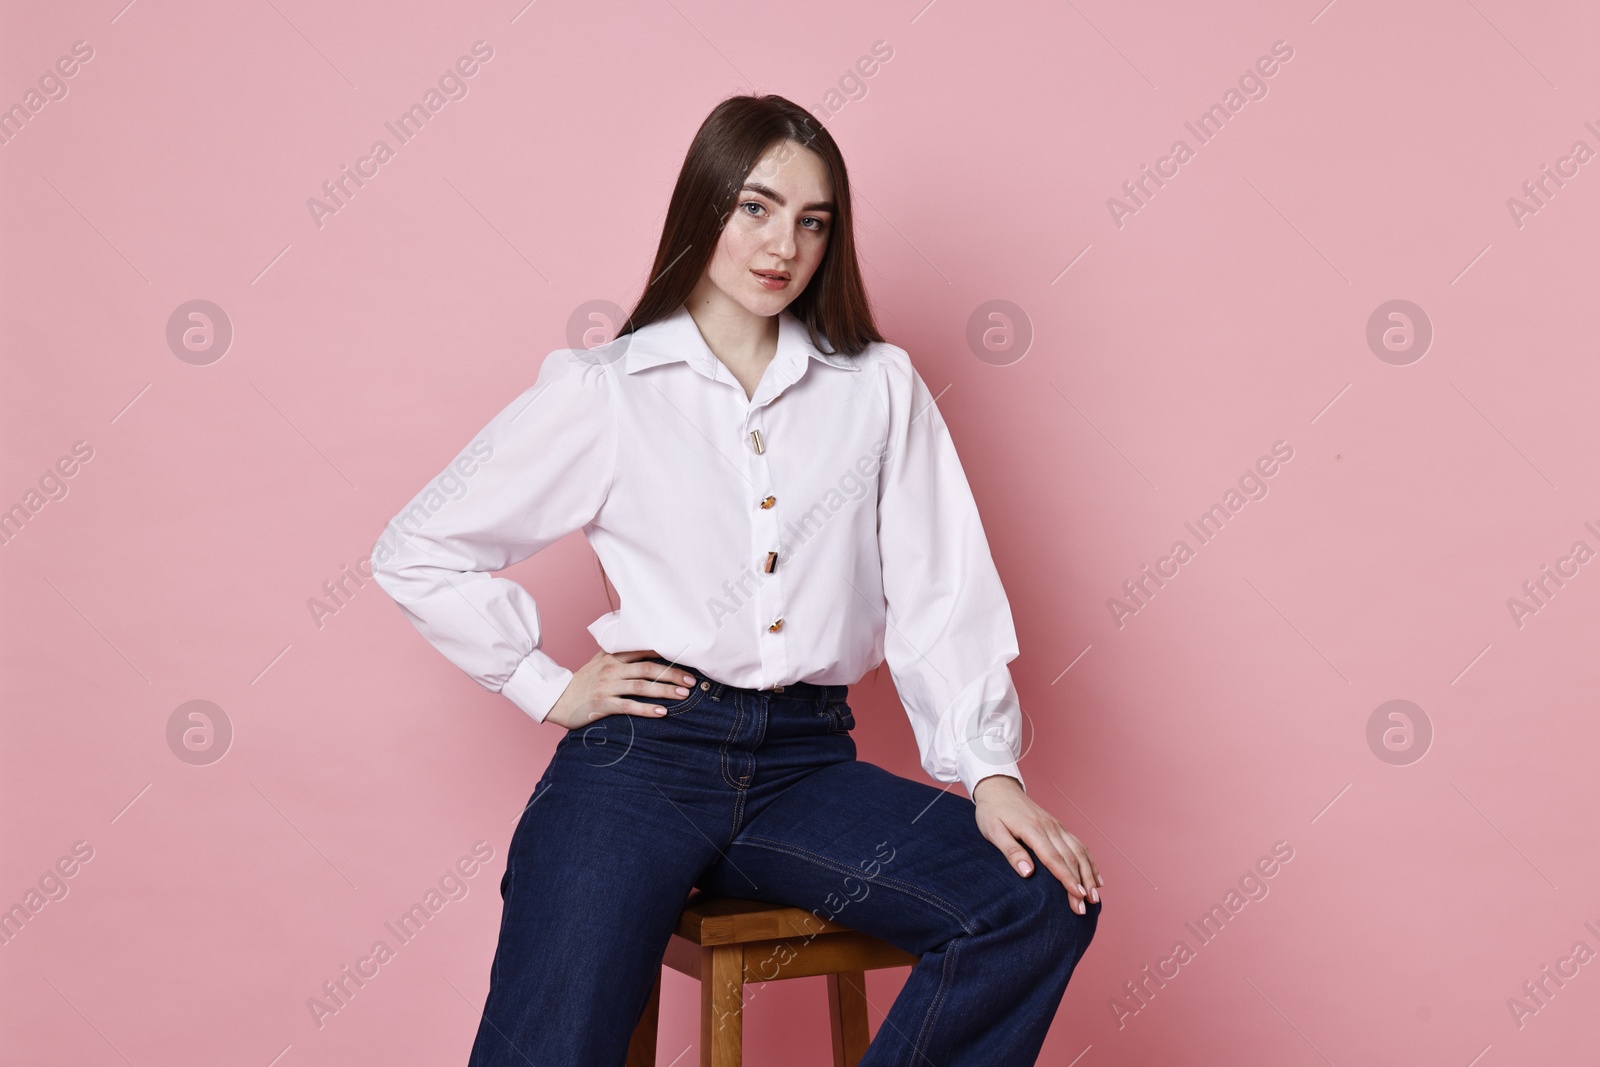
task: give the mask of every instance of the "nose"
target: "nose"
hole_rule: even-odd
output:
[[[794,257],[797,244],[791,228],[780,228],[777,234],[768,249],[771,254],[786,263]]]

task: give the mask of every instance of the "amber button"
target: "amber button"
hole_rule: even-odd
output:
[[[769,552],[766,557],[763,570],[767,573],[772,573],[775,569],[778,559],[778,552]]]
[[[769,509],[774,506],[776,497],[769,495],[760,502],[760,507],[763,509]]]
[[[783,627],[783,618],[778,619],[768,626],[769,632],[777,632]]]

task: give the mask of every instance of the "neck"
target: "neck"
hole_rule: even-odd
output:
[[[685,305],[707,345],[718,360],[739,378],[752,374],[758,377],[775,355],[779,331],[778,316],[762,316],[753,314],[731,301],[691,297]]]

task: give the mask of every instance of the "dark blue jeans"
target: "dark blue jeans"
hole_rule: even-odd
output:
[[[959,786],[944,791],[857,760],[846,686],[792,685],[780,693],[731,687],[680,664],[700,681],[686,699],[637,698],[666,707],[663,717],[609,715],[563,736],[511,839],[501,890],[504,908],[487,1001],[471,1056],[470,1067],[622,1067],[633,1028],[641,1015],[690,887],[720,894],[797,906],[882,939],[920,957],[861,1062],[861,1067],[1016,1067],[1034,1063],[1075,966],[1093,936],[1102,905],[1090,902],[1083,917],[1072,911],[1065,888],[1042,864],[1023,879],[976,827],[973,803]]]

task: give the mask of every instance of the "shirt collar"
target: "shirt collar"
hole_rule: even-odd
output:
[[[709,348],[686,306],[681,306],[671,314],[632,332],[624,358],[624,371],[630,374],[669,362],[684,361],[710,379],[732,381],[732,375]],[[779,337],[769,375],[763,381],[763,392],[772,383],[772,395],[800,378],[812,358],[827,365],[853,371],[859,371],[858,359],[818,350],[811,342],[805,324],[786,310],[779,313]]]

